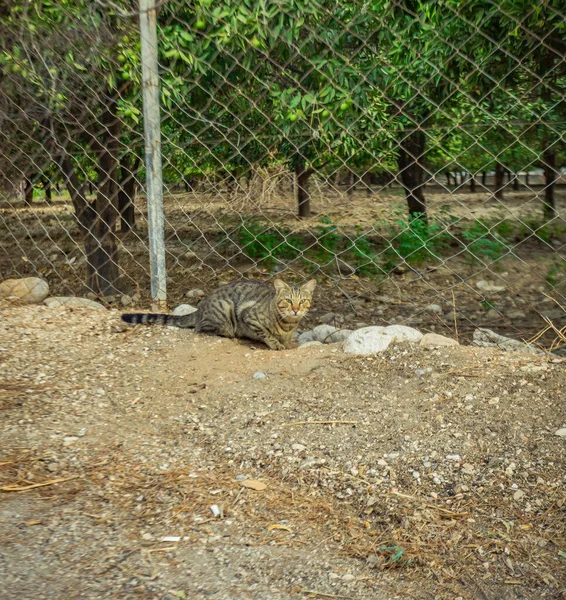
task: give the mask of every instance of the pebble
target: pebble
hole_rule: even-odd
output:
[[[449,460],[453,461],[457,461],[461,460],[461,458],[459,454],[448,454],[450,455],[446,455],[446,459]]]
[[[255,372],[253,375],[253,379],[260,380],[266,378],[266,374],[262,372]]]
[[[51,297],[45,299],[43,303],[50,308],[64,307],[81,308],[89,308],[101,310],[105,310],[104,306],[87,298],[73,297]]]
[[[425,307],[426,311],[441,315],[442,313],[443,315],[443,311],[441,306],[437,304],[431,304]]]
[[[438,334],[432,333],[426,333],[420,341],[419,345],[428,348],[444,347],[453,346],[457,346],[460,344],[455,340]]]
[[[562,438],[566,438],[566,427],[565,427],[558,429],[555,433],[555,435]]]
[[[185,297],[193,299],[196,298],[201,298],[205,296],[205,292],[203,290],[199,289],[192,289],[194,290],[190,290],[185,293]]]
[[[500,292],[505,290],[505,287],[496,285],[491,281],[484,280],[480,280],[476,282],[477,289],[486,292]]]
[[[300,452],[304,451],[306,448],[307,447],[301,444],[296,443],[291,445],[291,447],[293,451]]]
[[[72,445],[76,442],[77,442],[79,438],[75,436],[68,436],[63,439],[63,446],[67,447]]]
[[[133,299],[128,295],[122,295],[120,299],[121,305],[125,307],[133,303]]]
[[[525,492],[521,491],[523,490],[518,489],[513,495],[513,499],[519,501],[517,500],[521,500],[525,495]]]

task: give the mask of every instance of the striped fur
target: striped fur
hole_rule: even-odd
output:
[[[200,301],[197,312],[184,316],[179,316],[160,314],[123,314],[121,320],[134,324],[152,324],[169,325],[185,328],[194,328],[198,332],[233,338],[244,338],[264,342],[270,349],[281,350],[289,347],[293,333],[310,308],[316,281],[311,280],[302,286],[290,286],[277,278],[272,285],[257,281],[242,280],[222,287]]]

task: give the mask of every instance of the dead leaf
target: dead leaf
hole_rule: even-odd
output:
[[[278,530],[284,530],[289,532],[293,532],[292,531],[289,527],[279,524],[273,524],[267,527],[269,531]]]
[[[261,491],[266,490],[267,486],[264,482],[257,480],[246,480],[241,482],[241,485],[247,488],[257,491]]]

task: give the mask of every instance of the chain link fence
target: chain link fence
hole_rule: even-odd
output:
[[[0,271],[2,278],[36,275],[47,278],[55,295],[92,293],[104,301],[147,304],[165,297],[165,289],[151,289],[148,206],[164,221],[164,251],[160,257],[159,228],[154,233],[153,263],[161,257],[166,269],[168,303],[175,304],[194,288],[208,289],[238,277],[270,278],[277,274],[296,280],[316,276],[321,285],[314,314],[344,324],[406,323],[468,339],[477,326],[558,349],[566,331],[565,208],[566,28],[562,1],[485,0],[326,2],[300,0],[221,2],[174,0],[136,3],[124,0],[10,1],[0,6]],[[146,112],[148,81],[141,68],[153,70],[151,49],[157,53],[160,113]],[[140,47],[140,19],[156,16],[157,46]],[[151,194],[145,195],[147,175],[155,185]],[[161,147],[162,181],[155,166]],[[154,196],[163,191],[163,209]]]

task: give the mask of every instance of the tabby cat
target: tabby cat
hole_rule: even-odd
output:
[[[198,332],[232,338],[247,338],[265,343],[272,350],[282,350],[290,346],[291,339],[301,320],[309,310],[316,283],[314,279],[301,286],[291,286],[279,279],[275,279],[272,285],[257,281],[243,280],[220,287],[201,301],[196,312],[183,316],[178,316],[163,314],[122,314],[122,321],[134,324],[156,324],[176,326],[182,328],[193,328]]]

